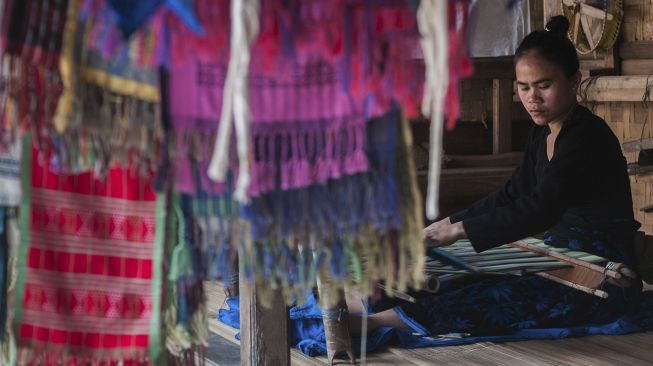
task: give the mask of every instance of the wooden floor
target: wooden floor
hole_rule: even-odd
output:
[[[495,366],[503,365],[538,366],[571,365],[578,366],[653,365],[653,332],[619,336],[594,336],[548,341],[527,341],[496,344],[487,342],[461,346],[456,346],[409,349],[390,347],[383,351],[378,351],[368,355],[366,364],[371,366],[384,365],[431,365]],[[218,310],[226,305],[223,287],[218,283],[206,284],[209,308],[209,326],[211,331],[237,344],[235,337],[237,330],[217,321],[215,316]],[[291,364],[299,366],[321,366],[328,365],[326,357],[309,357],[296,350],[291,351]],[[344,365],[349,364],[341,359],[337,364]]]

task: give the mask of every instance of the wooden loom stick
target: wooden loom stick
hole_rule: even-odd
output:
[[[542,277],[559,283],[573,288],[602,298],[608,298],[608,295],[605,291],[597,289],[593,289],[567,280],[560,277],[555,276],[546,272],[538,272],[537,275]]]
[[[529,244],[522,241],[518,241],[510,244],[509,245],[519,248],[536,252],[541,254],[559,259],[563,261],[567,262],[599,272],[608,277],[616,279],[621,279],[622,277],[621,273],[595,264],[586,262],[560,253],[550,249],[541,247],[533,244]]]

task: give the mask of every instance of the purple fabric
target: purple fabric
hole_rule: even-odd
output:
[[[250,83],[249,96],[252,119],[251,127],[253,150],[251,195],[255,197],[276,189],[287,190],[301,188],[314,184],[323,184],[329,179],[336,179],[368,170],[368,164],[364,149],[365,143],[365,119],[360,108],[344,90],[342,78],[335,65],[322,58],[315,56],[300,60],[294,59],[295,64],[287,67],[284,74],[271,75],[258,72],[254,65],[250,69]],[[226,64],[194,60],[181,65],[172,65],[170,107],[172,121],[177,136],[186,136],[194,129],[199,129],[213,136],[217,130],[222,104],[222,94],[226,72]],[[177,188],[183,192],[190,193],[194,191],[191,177],[181,172],[176,178]],[[181,153],[177,160],[180,171],[189,171],[184,138],[178,138],[178,147]],[[208,164],[213,143],[201,147],[199,164]],[[203,183],[209,184],[209,190],[218,189],[202,178]]]

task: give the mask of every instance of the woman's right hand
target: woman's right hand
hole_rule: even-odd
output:
[[[449,216],[439,221],[435,222],[434,222],[430,225],[426,227],[423,231],[425,237],[428,237],[428,234],[442,229],[452,224],[451,223]]]
[[[467,238],[464,228],[460,222],[452,224],[449,217],[443,219],[430,225],[423,230],[424,241],[425,245],[439,247],[451,244],[457,240]]]

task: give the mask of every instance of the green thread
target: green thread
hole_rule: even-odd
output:
[[[22,170],[21,174],[22,180],[22,197],[20,213],[20,230],[21,234],[20,245],[20,252],[17,263],[17,276],[14,300],[14,335],[19,334],[19,326],[22,320],[23,310],[24,289],[26,273],[26,260],[30,237],[31,197],[31,185],[32,147],[31,132],[24,135],[22,143],[22,157],[21,164]]]

